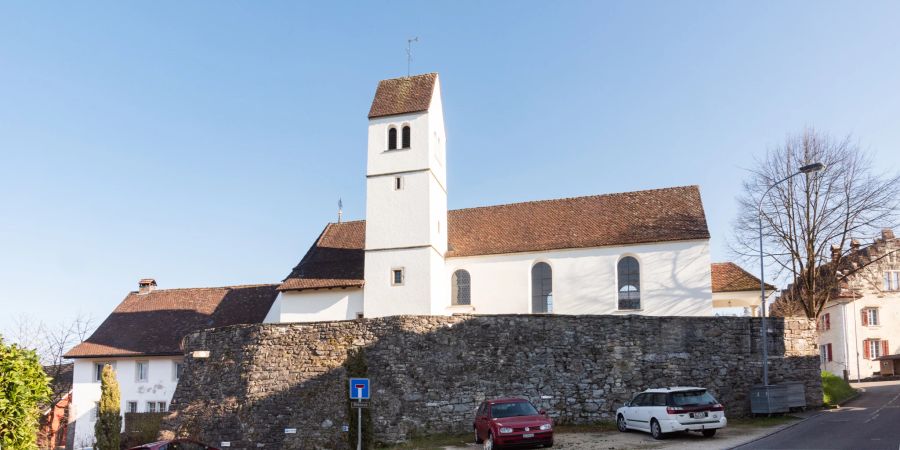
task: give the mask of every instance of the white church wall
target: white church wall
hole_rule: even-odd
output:
[[[448,287],[444,292],[445,306],[451,305],[449,281],[455,269],[466,269],[471,277],[471,301],[475,314],[531,313],[531,267],[539,261],[547,262],[552,267],[553,295],[553,314],[623,314],[704,316],[713,314],[710,274],[710,262],[708,240],[623,246],[453,258],[447,259],[447,273]],[[616,273],[618,260],[625,255],[635,256],[640,263],[641,310],[618,310]]]
[[[266,318],[264,323],[308,322],[356,319],[358,313],[363,312],[363,290],[360,288],[330,289],[293,291],[280,292]]]
[[[434,183],[433,177],[426,172],[418,172],[395,175],[401,177],[402,188],[396,190],[394,186],[395,180],[393,175],[389,176],[369,177],[367,181],[367,200],[366,249],[379,249],[428,245],[430,241],[431,222],[433,221],[431,208],[435,208],[433,198],[438,196],[431,193],[430,185]]]
[[[433,272],[434,264],[430,264],[433,258],[441,256],[431,247],[408,249],[396,249],[388,251],[367,251],[365,257],[366,280],[364,297],[366,317],[377,317],[408,314],[413,315],[423,315],[432,314],[430,298],[435,287],[432,283],[432,274],[442,272]],[[404,279],[401,285],[392,285],[392,273],[393,269],[403,269]]]
[[[167,408],[170,403],[177,384],[175,376],[175,363],[180,362],[182,357],[148,357],[75,359],[73,371],[73,394],[69,422],[75,421],[75,426],[70,428],[75,434],[74,440],[75,448],[88,447],[93,446],[95,421],[94,414],[95,403],[100,401],[100,382],[95,380],[95,364],[99,362],[112,362],[116,372],[120,390],[121,403],[120,408],[124,417],[129,402],[137,402],[137,412],[147,412],[147,402],[164,402]],[[150,363],[146,381],[138,381],[136,375],[136,364],[139,360]]]

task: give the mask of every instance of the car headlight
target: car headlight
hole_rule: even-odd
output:
[[[500,433],[510,433],[513,431],[511,427],[502,427],[499,429]]]
[[[545,430],[549,430],[552,428],[551,424],[543,424],[540,426],[540,430],[545,431]]]

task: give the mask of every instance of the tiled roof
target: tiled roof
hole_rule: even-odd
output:
[[[155,290],[146,294],[131,292],[126,297],[89,338],[69,351],[64,357],[70,358],[154,355],[181,355],[181,340],[187,334],[201,329],[239,324],[259,323],[263,321],[277,295],[276,284],[265,285]]]
[[[734,263],[730,262],[724,263],[713,263],[711,266],[711,281],[713,293],[722,292],[753,291],[758,291],[760,288],[760,280]],[[767,283],[766,290],[774,290],[775,287]]]
[[[417,112],[428,110],[437,78],[437,73],[431,73],[415,76],[383,80],[379,82],[368,116],[369,118],[373,118]]]
[[[456,257],[595,247],[684,240],[709,239],[709,234],[698,186],[689,186],[652,190],[502,205],[448,211],[449,257]],[[363,285],[364,269],[365,221],[358,221],[328,225],[300,263],[284,281],[278,290],[293,290],[338,287],[357,287]]]
[[[364,265],[365,220],[348,222],[328,224],[317,240],[298,264],[279,287],[279,290],[294,290],[341,287],[359,287],[363,285]]]

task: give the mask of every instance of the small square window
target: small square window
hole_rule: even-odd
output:
[[[127,412],[131,413],[135,413],[139,412],[137,410],[138,406],[136,401],[130,401],[128,402],[127,403]]]
[[[356,318],[359,319],[363,319],[364,317],[364,313],[362,312],[357,312],[356,314]]]
[[[391,272],[391,284],[395,286],[403,285],[405,280],[404,268],[394,268]]]
[[[158,412],[166,412],[167,410],[167,406],[166,402],[158,402]]]
[[[101,382],[102,378],[102,374],[104,366],[109,365],[115,370],[115,362],[103,361],[105,362],[95,362],[95,382]]]
[[[92,411],[92,419],[96,421],[99,417],[99,414],[100,402],[94,402],[94,407]]]
[[[175,361],[173,365],[173,376],[174,380],[178,381],[181,377],[183,372],[183,362]]]
[[[393,184],[394,190],[402,190],[403,188],[403,179],[401,176],[397,176],[393,178],[395,179]]]
[[[150,401],[151,402],[146,402],[146,411],[144,412],[152,413],[156,412],[156,402]]]

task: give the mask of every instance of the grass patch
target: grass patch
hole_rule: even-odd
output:
[[[430,450],[435,450],[440,449],[446,446],[464,446],[469,443],[474,441],[474,432],[463,434],[442,433],[423,436],[412,437],[407,441],[401,444],[393,445],[380,445],[375,448],[400,450],[405,449]]]
[[[769,427],[781,425],[800,420],[799,418],[788,415],[776,415],[778,416],[762,417],[728,418],[728,426],[747,427]]]
[[[849,383],[842,378],[823,370],[821,376],[824,395],[824,401],[825,405],[830,406],[838,405],[854,395],[857,391],[849,385]]]

